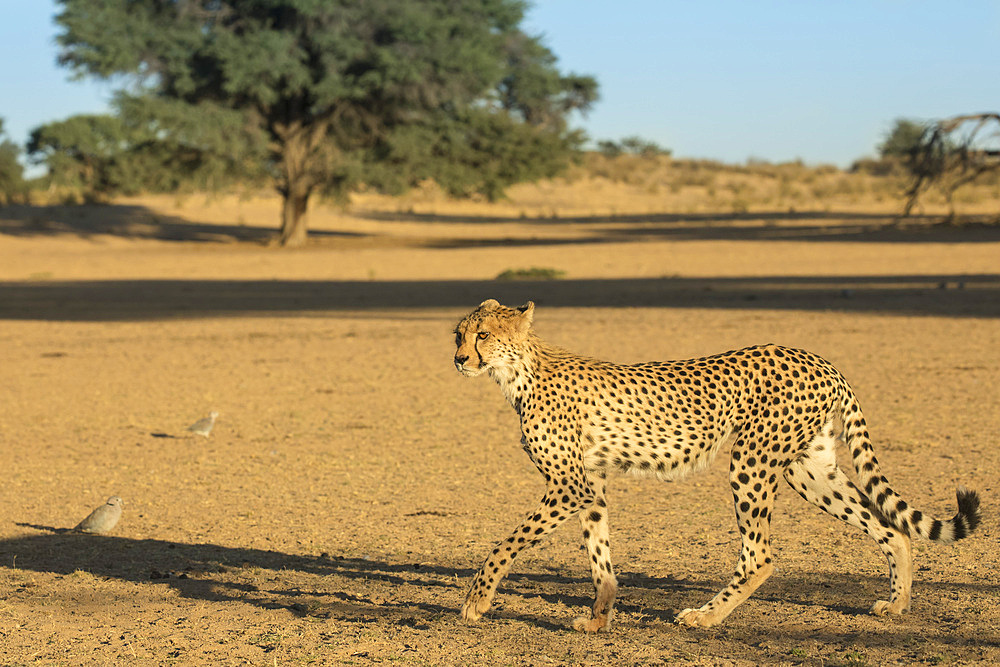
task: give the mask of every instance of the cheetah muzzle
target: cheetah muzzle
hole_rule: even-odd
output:
[[[579,516],[597,597],[590,614],[574,621],[574,628],[591,633],[609,628],[618,586],[611,560],[605,496],[607,475],[615,470],[675,479],[707,465],[721,448],[730,451],[730,478],[743,547],[731,583],[700,608],[681,611],[675,619],[680,624],[706,627],[720,623],[767,579],[773,571],[770,530],[772,508],[780,477],[810,503],[869,534],[888,559],[890,578],[889,601],[877,600],[870,610],[876,615],[899,614],[909,609],[912,578],[911,534],[934,542],[950,542],[967,536],[979,523],[979,496],[973,491],[958,489],[958,513],[949,520],[936,520],[909,506],[889,485],[879,468],[859,404],[848,382],[831,364],[810,352],[773,345],[751,347],[699,359],[619,365],[582,357],[545,344],[531,331],[534,303],[510,309],[490,298],[457,324],[455,366],[467,377],[489,373],[519,416],[522,445],[546,480],[546,491],[539,504],[510,536],[494,548],[475,577],[461,611],[462,618],[474,622],[489,610],[498,586],[521,551],[541,540],[569,518]],[[849,450],[860,483],[856,486],[835,462],[838,442]]]

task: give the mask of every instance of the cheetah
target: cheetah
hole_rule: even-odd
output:
[[[979,524],[979,499],[976,491],[957,489],[958,513],[949,520],[936,520],[911,507],[893,490],[879,468],[857,398],[845,378],[829,363],[811,352],[768,344],[697,359],[620,365],[583,357],[544,343],[532,330],[534,303],[510,309],[489,298],[458,323],[454,364],[465,377],[487,374],[495,380],[520,419],[522,447],[545,478],[547,488],[537,508],[489,554],[474,579],[460,613],[466,621],[476,621],[490,608],[499,584],[523,549],[535,544],[575,514],[581,522],[596,595],[591,613],[575,620],[572,627],[585,633],[609,629],[618,585],[611,562],[605,481],[612,470],[648,475],[670,481],[707,466],[720,449],[730,450],[729,472],[742,548],[731,582],[700,609],[683,609],[674,620],[683,626],[708,627],[720,623],[773,573],[769,523],[780,477],[804,499],[871,536],[889,561],[890,599],[875,601],[871,614],[901,614],[909,609],[912,578],[911,534],[934,542],[951,542],[967,536]],[[860,483],[855,485],[835,461],[838,442],[847,446]]]

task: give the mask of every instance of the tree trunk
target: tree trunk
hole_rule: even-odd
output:
[[[309,194],[292,190],[284,194],[281,231],[279,239],[280,245],[286,247],[299,247],[305,245],[307,238],[307,209]]]
[[[277,155],[281,165],[281,176],[278,189],[283,197],[282,223],[279,244],[286,247],[296,247],[304,245],[307,239],[306,215],[309,198],[319,184],[317,174],[322,172],[323,157],[322,152],[330,122],[329,118],[312,120],[307,123],[297,119],[273,127],[271,131],[278,146]]]
[[[283,197],[282,222],[279,244],[285,247],[297,247],[305,245],[307,238],[306,216],[308,201],[313,189],[309,167],[309,150],[304,132],[298,127],[285,134],[281,152],[281,158],[283,177],[279,190]]]

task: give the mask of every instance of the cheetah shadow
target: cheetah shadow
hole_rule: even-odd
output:
[[[171,588],[181,597],[217,603],[240,603],[270,610],[284,609],[295,615],[360,624],[379,622],[423,628],[434,622],[455,622],[474,568],[430,562],[391,562],[387,559],[294,554],[262,549],[83,534],[27,523],[16,524],[43,533],[0,541],[0,562],[17,570],[68,576],[82,571],[96,577]],[[513,572],[501,585],[496,606],[487,614],[489,619],[520,622],[552,631],[568,631],[570,619],[548,611],[534,612],[532,600],[573,608],[573,616],[583,613],[593,603],[589,573],[583,563],[579,575],[556,571]],[[727,572],[710,573],[705,579],[647,575],[623,570],[619,572],[620,596],[616,609],[633,625],[661,627],[670,624],[680,608],[702,605],[725,584]],[[807,577],[773,577],[749,602],[756,600],[826,610],[852,616],[867,615],[867,607],[842,604],[845,599],[869,602],[872,590],[881,591],[886,585],[885,578],[817,572]],[[998,596],[1000,585],[921,582],[920,589],[973,589],[977,595]]]
[[[476,568],[456,567],[425,562],[390,562],[384,559],[328,555],[302,555],[270,550],[78,533],[68,529],[21,522],[17,525],[44,533],[0,541],[0,563],[11,564],[18,570],[69,576],[82,571],[101,578],[169,587],[183,597],[219,603],[237,602],[271,610],[284,608],[293,614],[363,623],[378,619],[413,624],[415,610],[424,621],[445,616],[456,618]],[[523,621],[550,630],[567,630],[567,624],[536,615],[506,610],[504,599],[536,599],[582,608],[591,605],[589,573],[571,577],[560,572],[513,572],[501,586],[491,618]],[[339,579],[344,584],[341,590],[332,590],[318,582],[335,582]],[[387,586],[404,592],[387,599],[384,590]],[[426,600],[439,597],[438,592],[449,599],[447,605]],[[663,587],[675,586],[675,581],[659,580]],[[378,594],[365,593],[365,588],[382,588]],[[300,575],[312,575],[308,583],[302,584]],[[358,588],[358,581],[371,585]]]

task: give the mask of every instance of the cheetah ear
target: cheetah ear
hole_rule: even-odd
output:
[[[497,309],[500,305],[498,301],[494,299],[487,299],[480,304],[479,309],[492,310]]]
[[[522,332],[527,332],[533,320],[533,313],[535,305],[532,301],[527,301],[526,303],[516,308],[517,313],[518,327]]]

